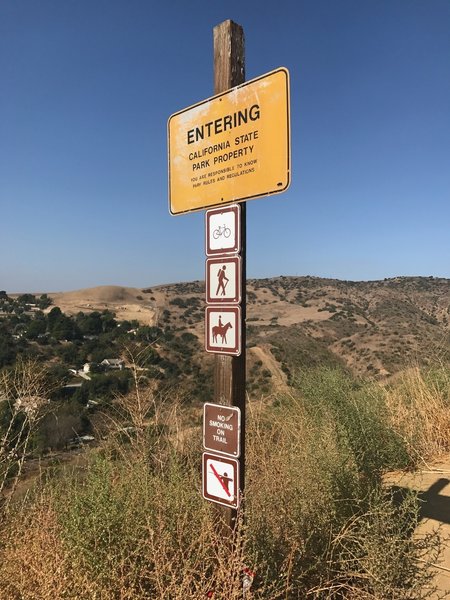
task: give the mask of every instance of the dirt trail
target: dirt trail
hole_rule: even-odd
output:
[[[249,351],[253,353],[257,359],[261,360],[265,368],[269,369],[272,374],[272,383],[274,389],[283,393],[288,392],[290,389],[287,383],[286,374],[281,370],[280,366],[271,353],[269,344],[260,344],[260,346],[253,346]]]
[[[442,552],[439,562],[435,567],[436,577],[435,582],[439,592],[432,596],[433,600],[444,598],[450,598],[450,455],[438,462],[412,473],[391,473],[386,478],[386,484],[397,486],[404,490],[410,489],[419,492],[419,498],[423,502],[421,510],[422,519],[416,530],[416,535],[424,534],[438,529],[442,540]]]

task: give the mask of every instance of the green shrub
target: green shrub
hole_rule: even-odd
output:
[[[379,479],[384,470],[404,467],[412,460],[402,437],[391,425],[383,394],[378,386],[356,380],[342,370],[330,368],[319,368],[305,371],[295,382],[305,401],[305,408],[311,417],[319,423],[329,420],[335,423],[340,437],[344,438],[354,454],[360,473],[370,479]]]
[[[278,398],[273,404],[250,402],[247,423],[247,482],[235,537],[231,538],[220,509],[201,499],[201,432],[196,414],[180,420],[178,405],[164,407],[149,400],[151,411],[144,411],[125,445],[117,436],[100,448],[86,453],[83,468],[48,477],[48,484],[6,515],[0,536],[0,597],[33,600],[93,598],[133,600],[202,599],[211,591],[220,600],[242,599],[242,570],[246,565],[257,572],[250,598],[262,600],[311,599],[320,600],[420,600],[430,597],[428,562],[436,560],[437,539],[431,536],[419,539],[411,535],[418,521],[417,498],[411,494],[396,502],[381,486],[381,471],[408,458],[396,433],[389,427],[383,393],[377,388],[353,380],[345,373],[331,369],[316,369],[301,374],[296,392]],[[145,399],[139,392],[125,398],[134,412]]]
[[[296,395],[281,397],[271,409],[253,413],[249,422],[247,508],[249,543],[254,554],[264,556],[269,581],[283,580],[287,595],[278,597],[327,599],[362,598],[374,600],[426,598],[428,593],[425,583],[429,581],[429,574],[421,569],[418,559],[423,559],[425,548],[437,550],[438,541],[432,536],[424,540],[413,540],[411,534],[418,522],[418,503],[415,495],[409,495],[399,506],[382,488],[380,478],[371,475],[370,469],[398,460],[396,434],[390,455],[380,456],[371,446],[375,440],[375,430],[364,436],[357,430],[365,423],[364,419],[358,424],[344,415],[347,408],[337,409],[332,400],[336,394],[336,404],[347,395],[359,391],[342,373],[326,372],[311,373],[310,388],[304,380],[304,387],[309,393],[309,399]],[[322,400],[327,391],[324,378],[331,388],[328,398]],[[370,448],[358,448],[358,442],[365,442]]]

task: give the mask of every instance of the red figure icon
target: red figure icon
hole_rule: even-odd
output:
[[[219,318],[219,323],[217,326],[213,326],[212,329],[212,339],[213,343],[217,343],[218,341],[217,339],[219,334],[221,337],[221,342],[222,344],[227,343],[227,341],[226,336],[229,329],[232,328],[232,324],[229,322],[223,326],[220,315]]]
[[[229,281],[229,280],[226,276],[226,265],[222,265],[224,266],[219,270],[217,275],[218,279],[218,286],[216,292],[216,296],[219,295],[219,291],[221,290],[221,295],[225,297],[225,290],[226,286]]]
[[[231,495],[229,488],[229,484],[234,480],[228,476],[226,472],[224,472],[223,475],[220,475],[220,479],[222,482],[222,484],[228,496],[232,496]]]
[[[212,463],[211,466],[211,470],[220,483],[227,496],[231,497],[231,493],[229,489],[229,485],[233,480],[232,478],[228,477],[228,475],[225,471],[222,476],[218,472],[213,465]]]

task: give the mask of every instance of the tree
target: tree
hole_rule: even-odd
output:
[[[40,424],[39,428],[33,438],[33,443],[35,450],[42,451],[48,448],[60,449],[66,447],[69,440],[83,433],[87,426],[86,420],[82,414],[83,408],[77,402],[73,401],[59,404],[55,411],[45,417]]]
[[[80,330],[83,335],[99,335],[103,330],[102,322],[100,312],[95,311],[87,315],[82,312],[78,313],[76,317],[76,322]]]
[[[105,311],[103,311],[101,315],[102,331],[104,333],[110,332],[116,329],[117,325],[117,321],[115,319],[115,315],[106,309]]]
[[[6,366],[13,364],[16,357],[16,351],[14,341],[10,333],[6,329],[4,325],[0,325],[0,369]]]
[[[24,294],[20,295],[17,299],[17,303],[25,305],[26,304],[35,304],[36,302],[36,298],[34,295],[27,293],[28,294]]]
[[[0,455],[0,495],[9,479],[14,478],[9,498],[12,498],[22,471],[32,435],[36,429],[45,412],[45,407],[48,406],[49,385],[47,373],[36,361],[24,360],[18,360],[14,367],[0,372],[0,403],[2,411],[2,421],[6,418],[6,430],[4,422],[1,434]]]
[[[42,294],[39,299],[38,301],[38,305],[41,310],[43,310],[49,307],[52,303],[52,299],[47,296],[49,295],[45,294]]]
[[[48,328],[50,333],[52,333],[55,325],[62,315],[62,311],[59,307],[55,306],[49,313],[47,318],[48,322]]]
[[[70,377],[70,374],[66,366],[59,364],[53,364],[48,370],[49,381],[51,381],[52,389],[57,390],[67,383]]]
[[[46,333],[47,326],[45,318],[37,318],[30,322],[26,330],[25,335],[27,339],[32,340],[36,339],[41,335]]]
[[[60,345],[57,350],[57,355],[68,365],[74,366],[83,362],[83,357],[79,353],[79,348],[73,343],[67,343],[69,344]]]
[[[59,307],[55,307],[49,312],[47,320],[49,332],[56,340],[72,340],[81,338],[81,332],[75,320],[70,317],[63,314]]]
[[[138,329],[136,336],[136,340],[143,341],[150,343],[154,342],[160,338],[161,338],[163,333],[161,329],[157,327],[151,326],[143,326]]]

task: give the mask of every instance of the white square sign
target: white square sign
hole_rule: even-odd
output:
[[[211,258],[206,259],[206,302],[211,304],[228,303],[239,303],[241,300],[241,258],[238,256],[233,257],[221,256],[223,257]]]
[[[205,333],[205,348],[207,352],[225,354],[229,354],[237,356],[241,354],[241,311],[240,306],[206,306]]]
[[[239,463],[236,459],[225,457],[221,457],[213,454],[203,453],[203,497],[208,500],[233,508],[238,508],[239,504]]]
[[[231,205],[223,208],[206,211],[206,252],[207,256],[211,256],[219,254],[233,254],[240,251],[240,205]]]

